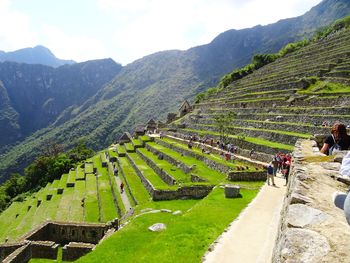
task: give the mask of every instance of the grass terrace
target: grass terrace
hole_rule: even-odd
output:
[[[128,155],[132,161],[133,161],[140,171],[145,177],[145,178],[149,180],[153,186],[157,189],[164,190],[173,190],[177,189],[177,186],[170,186],[163,181],[156,173],[153,169],[148,166],[145,161],[142,160],[140,156],[136,153],[128,153]]]
[[[157,164],[158,167],[166,172],[170,175],[175,178],[178,184],[188,183],[192,181],[190,181],[190,176],[177,167],[171,164],[164,160],[159,160],[158,157],[146,149],[142,148],[138,150],[152,161]]]
[[[163,153],[172,157],[188,166],[192,166],[195,165],[193,170],[190,172],[202,178],[206,179],[209,183],[216,184],[224,180],[225,180],[225,175],[214,170],[208,167],[202,162],[192,157],[182,155],[181,153],[175,151],[158,144],[154,142],[149,142],[148,145],[149,145],[153,148]]]
[[[116,209],[117,204],[114,203],[114,200],[112,194],[110,182],[108,178],[108,171],[106,167],[102,167],[101,163],[100,158],[99,158],[95,156],[93,160],[94,165],[97,169],[97,174],[98,172],[97,178],[98,184],[100,211],[101,212],[100,217],[100,221],[102,222],[106,222],[113,219],[117,217],[117,207]]]

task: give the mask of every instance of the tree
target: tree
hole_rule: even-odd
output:
[[[57,156],[64,151],[64,146],[55,142],[50,140],[51,141],[48,141],[42,149],[42,154],[40,155],[47,157],[55,157]]]
[[[77,146],[70,150],[68,153],[69,158],[75,163],[88,158],[94,155],[95,154],[94,150],[93,150],[87,146],[86,139],[80,139]]]
[[[220,134],[220,140],[226,143],[227,141],[228,136],[229,126],[237,115],[234,111],[229,111],[226,115],[225,113],[219,114],[214,116],[215,124],[215,125],[218,129]]]

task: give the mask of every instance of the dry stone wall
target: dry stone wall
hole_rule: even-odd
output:
[[[62,250],[62,260],[65,261],[73,261],[78,259],[86,254],[92,250],[95,246],[94,244],[81,243],[75,242],[70,242],[70,243],[64,246]]]
[[[293,162],[282,213],[278,236],[273,253],[273,262],[350,262],[349,243],[350,245],[350,227],[345,218],[344,211],[338,208],[334,205],[332,196],[336,190],[346,192],[347,186],[339,181],[339,173],[340,163],[334,162],[334,157],[321,155],[315,141],[305,140],[299,140],[296,144],[295,150],[293,154]]]
[[[174,185],[176,184],[176,180],[170,175],[165,171],[159,168],[156,163],[155,163],[145,155],[137,149],[136,150],[136,151],[139,155],[147,164],[149,166],[160,176],[163,181],[169,185]]]
[[[57,242],[55,243],[65,244],[72,241],[80,242],[97,244],[104,235],[108,228],[107,224],[98,224],[78,223],[60,222],[56,222],[48,221],[43,225],[28,233],[23,239],[27,240],[36,241],[42,241],[44,240]]]

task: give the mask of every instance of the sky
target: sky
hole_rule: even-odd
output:
[[[145,56],[159,51],[175,49],[186,50],[192,47],[209,43],[219,34],[230,29],[240,29],[252,27],[259,24],[264,25],[276,22],[281,19],[302,15],[312,7],[318,4],[322,0],[157,0],[0,0],[0,49],[7,52],[27,47],[42,45],[50,49],[60,59],[72,59],[78,62],[94,59],[105,58],[112,58],[117,62],[125,65]]]

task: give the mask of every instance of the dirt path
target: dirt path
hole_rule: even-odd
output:
[[[124,186],[124,190],[122,194],[120,191],[120,186],[122,182],[119,176],[114,176],[115,180],[116,183],[121,196],[121,198],[125,208],[125,211],[128,212],[132,207],[129,200],[125,189],[126,189]]]
[[[272,251],[277,233],[277,229],[280,217],[280,213],[282,206],[286,190],[285,184],[285,180],[278,176],[275,179],[276,187],[264,185],[254,200],[249,205],[218,239],[213,251],[206,253],[204,260],[205,263],[218,262],[222,263],[227,262],[233,263],[238,262],[250,263],[257,262],[262,263],[271,262]]]

